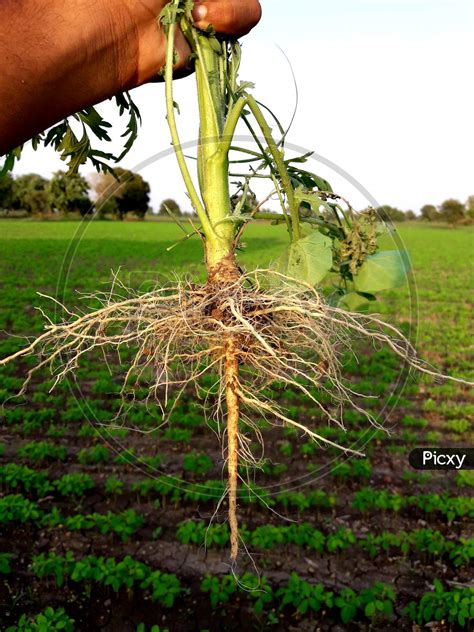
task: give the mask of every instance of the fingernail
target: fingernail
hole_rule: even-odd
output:
[[[199,21],[203,20],[206,16],[208,12],[208,10],[206,6],[202,4],[196,4],[193,10],[193,17],[195,21]]]

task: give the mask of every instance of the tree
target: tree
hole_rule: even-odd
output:
[[[168,213],[167,209],[172,213],[170,214],[180,216],[183,214],[178,203],[173,199],[169,198],[162,201],[159,207],[158,214],[160,215],[169,216],[169,211]]]
[[[381,220],[386,221],[396,222],[400,222],[405,221],[406,217],[404,212],[396,207],[392,207],[388,205],[382,205],[376,209],[377,212]]]
[[[459,200],[453,199],[447,199],[441,204],[439,208],[440,216],[442,220],[452,224],[457,223],[461,221],[465,218],[465,212],[466,210],[464,206]]]
[[[48,188],[48,180],[37,174],[27,174],[18,176],[15,180],[14,191],[13,208],[25,210],[29,213],[34,214],[40,214],[49,210],[48,195],[47,186]]]
[[[70,212],[79,212],[83,217],[92,211],[91,201],[88,194],[89,186],[85,178],[79,174],[75,174],[69,175],[62,171],[58,171],[54,173],[48,185],[48,196],[51,207],[66,214]]]
[[[6,174],[3,178],[0,178],[0,209],[11,209],[14,203],[15,189],[15,182],[10,174]]]
[[[422,207],[420,213],[421,211],[421,218],[430,222],[439,220],[439,214],[435,206],[431,204],[427,204]]]
[[[109,190],[116,181],[113,175],[109,172],[102,172],[98,173],[93,173],[88,176],[88,180],[90,188],[94,194],[95,199],[104,198],[108,196],[112,192]],[[100,201],[102,204],[103,200],[101,199]]]
[[[150,198],[149,194],[150,190],[150,186],[140,175],[117,167],[114,171],[118,179],[116,188],[114,192],[117,202],[117,216],[122,221],[127,213],[134,212],[139,218],[143,219],[147,211]]]
[[[411,221],[412,221],[417,219],[417,216],[413,210],[409,210],[405,212],[405,219]]]
[[[474,195],[470,195],[472,196],[469,196],[466,202],[466,212],[467,216],[471,221],[474,220]]]
[[[99,214],[103,216],[107,213],[111,213],[121,220],[123,220],[126,214],[132,212],[143,219],[148,210],[150,186],[140,175],[119,167],[114,169],[114,175],[110,173],[103,173],[95,175],[91,177],[91,186],[97,199],[99,199],[98,210]]]
[[[116,186],[117,182],[116,178],[109,172],[102,172],[89,175],[89,185],[94,195],[95,205],[98,217],[101,218],[108,214],[116,215],[117,211],[117,202],[113,192]]]

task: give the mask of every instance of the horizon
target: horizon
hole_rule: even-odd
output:
[[[299,103],[288,139],[290,145],[313,151],[320,157],[317,168],[338,193],[349,199],[355,208],[388,205],[418,213],[424,204],[440,205],[445,199],[454,198],[464,202],[474,191],[470,150],[474,137],[470,108],[474,89],[467,79],[473,50],[472,5],[465,0],[448,1],[364,0],[338,0],[330,5],[301,0],[298,12],[289,10],[283,0],[262,0],[263,20],[243,41],[241,79],[255,82],[254,95],[275,111],[285,128],[291,119],[296,99],[292,75],[293,69],[299,94]],[[162,84],[149,84],[131,91],[144,121],[137,142],[120,166],[139,172],[151,185],[151,206],[156,209],[164,198],[174,198],[184,211],[189,207],[174,156],[169,152],[170,140],[165,118],[164,89]],[[176,100],[182,109],[178,120],[182,141],[188,143],[197,137],[194,81],[192,76],[175,82]],[[13,175],[35,172],[46,177],[65,166],[53,150],[42,149],[35,153],[28,145]],[[119,120],[111,103],[106,102],[97,106],[102,115],[122,129],[125,122]],[[79,170],[85,177],[94,171],[89,164]],[[260,199],[266,194],[262,186],[252,186]],[[116,151],[119,147],[118,138],[106,146]],[[160,153],[170,153],[158,162],[152,157]]]

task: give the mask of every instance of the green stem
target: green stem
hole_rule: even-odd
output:
[[[270,174],[266,174],[248,173],[247,174],[243,173],[230,173],[229,175],[232,177],[247,178],[251,177],[253,180],[253,178],[262,179],[272,179],[272,177]]]
[[[283,214],[279,214],[268,212],[258,212],[254,214],[254,218],[257,219],[263,220],[274,221],[280,223],[284,223],[285,221],[285,217]]]
[[[280,189],[279,184],[274,174],[272,172],[271,177],[274,184],[280,203],[287,226],[288,233],[292,238],[292,230],[291,221],[288,215],[282,195]]]
[[[300,237],[299,215],[292,185],[283,157],[274,140],[270,129],[260,108],[255,100],[252,96],[248,96],[247,104],[253,115],[263,134],[276,166],[285,192],[287,197],[292,223],[292,237],[293,241],[297,241]]]
[[[165,88],[167,117],[173,146],[181,173],[192,204],[197,214],[202,225],[205,235],[212,233],[212,228],[203,205],[196,190],[187,166],[186,160],[184,156],[177,128],[174,110],[173,87],[173,69],[174,43],[176,27],[175,23],[171,23],[168,28],[166,54],[165,79]]]
[[[190,27],[190,34],[197,56],[195,69],[200,117],[200,128],[198,154],[201,193],[212,230],[212,234],[207,234],[206,253],[208,266],[216,265],[219,260],[233,252],[234,246],[235,226],[223,220],[231,215],[229,184],[229,151],[230,143],[223,138],[225,125],[225,96],[219,73],[219,69],[222,62],[220,54],[214,50],[207,36],[199,33]]]
[[[232,107],[226,121],[223,132],[223,150],[228,154],[230,150],[236,127],[241,116],[242,111],[247,102],[247,97],[241,96]]]
[[[219,97],[219,84],[217,54],[210,46],[206,36],[201,35],[192,27],[188,25],[182,29],[187,36],[191,38],[197,57],[195,66],[196,74],[198,102],[200,114],[200,120],[201,134],[208,136],[210,140],[216,142],[223,127],[222,104]]]
[[[211,35],[202,33],[192,26],[191,16],[181,19],[180,25],[196,56],[195,69],[200,120],[198,155],[198,176],[201,199],[194,187],[180,143],[175,120],[172,81],[174,42],[176,23],[169,25],[166,60],[166,98],[168,118],[173,144],[184,181],[194,207],[199,217],[206,240],[207,267],[215,265],[223,258],[233,254],[235,247],[236,223],[228,220],[231,216],[229,184],[229,155],[238,122],[241,117],[249,124],[244,113],[244,107],[248,106],[268,145],[265,151],[251,126],[250,130],[258,142],[263,161],[267,162],[281,202],[291,239],[296,242],[300,237],[299,209],[283,155],[274,139],[260,107],[256,100],[250,95],[235,96],[236,74],[238,66],[238,50],[233,50],[230,63],[227,58],[227,47],[220,43]],[[283,196],[286,196],[289,213],[288,217]]]

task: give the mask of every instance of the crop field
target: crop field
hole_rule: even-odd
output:
[[[75,382],[63,381],[53,389],[47,371],[35,375],[25,396],[14,399],[31,364],[26,359],[0,369],[0,629],[18,630],[192,631],[291,630],[420,630],[433,621],[432,630],[469,630],[474,621],[473,563],[474,472],[418,472],[409,467],[408,454],[414,447],[473,446],[474,393],[462,384],[415,379],[404,372],[388,348],[366,348],[357,361],[348,353],[342,371],[383,428],[371,427],[359,412],[347,409],[344,414],[345,429],[325,422],[320,407],[330,409],[332,401],[323,390],[314,394],[320,405],[276,382],[268,388],[270,397],[287,405],[290,415],[335,442],[363,451],[364,457],[347,458],[336,449],[319,447],[292,428],[277,428],[258,418],[253,420],[262,434],[266,448],[251,447],[261,466],[255,471],[240,470],[239,513],[242,543],[236,583],[229,566],[229,532],[226,519],[224,460],[215,421],[204,416],[201,406],[213,397],[214,381],[207,376],[180,400],[164,425],[155,407],[132,404],[120,418],[119,374],[126,369],[129,352],[125,348],[119,360],[111,355],[84,356]],[[196,237],[168,250],[184,236],[175,224],[147,222],[35,222],[7,220],[0,223],[0,358],[20,349],[26,337],[42,331],[45,313],[59,319],[52,301],[39,293],[56,297],[69,307],[94,303],[86,294],[110,288],[112,270],[124,284],[144,290],[176,273],[203,278],[201,246]],[[416,286],[387,293],[373,308],[411,337],[424,359],[448,374],[472,380],[472,303],[473,230],[418,225],[400,227],[400,236],[411,256]],[[244,237],[252,254],[238,253],[241,266],[249,268],[268,265],[287,238],[282,228],[270,233],[257,224]]]

